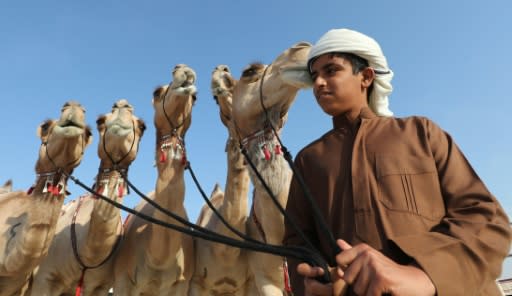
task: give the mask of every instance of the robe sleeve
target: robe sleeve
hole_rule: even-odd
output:
[[[490,295],[498,292],[495,281],[500,274],[503,262],[509,251],[512,235],[507,216],[495,197],[489,192],[451,137],[432,122],[425,118],[426,137],[436,164],[442,195],[446,209],[445,214],[440,223],[429,232],[392,238],[392,241],[403,251],[417,262],[431,278],[437,290],[437,295]]]

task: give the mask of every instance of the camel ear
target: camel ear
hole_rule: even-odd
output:
[[[86,143],[85,147],[91,144],[93,140],[92,132],[92,128],[91,130],[90,126],[86,126],[85,131],[84,139]]]
[[[97,130],[101,133],[105,128],[106,115],[101,115],[97,118],[96,122],[97,126]]]
[[[306,65],[298,67],[285,67],[280,69],[282,79],[286,83],[298,88],[310,88],[314,85],[310,74],[308,70]]]
[[[164,87],[160,86],[156,88],[153,93],[153,102],[160,100],[162,95],[165,93]]]
[[[54,122],[53,120],[48,119],[46,120],[38,126],[37,133],[38,137],[41,138],[47,136],[50,128]]]
[[[140,119],[137,119],[139,131],[140,131],[140,137],[142,138],[143,135],[146,129],[146,126],[144,120]]]

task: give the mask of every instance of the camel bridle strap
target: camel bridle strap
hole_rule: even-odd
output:
[[[113,255],[118,248],[124,234],[123,228],[121,224],[121,233],[117,237],[115,244],[110,252],[99,264],[91,266],[86,265],[80,257],[78,249],[77,239],[76,232],[76,219],[81,206],[85,197],[81,196],[78,201],[78,203],[73,215],[70,227],[71,235],[71,243],[74,256],[77,261],[81,267],[84,274],[85,270],[97,268],[101,266],[107,262]],[[82,276],[83,278],[83,273]]]
[[[103,134],[102,139],[103,137],[103,149],[105,153],[108,157],[112,163],[113,169],[116,170],[121,162],[132,152],[134,145],[135,147],[136,137],[135,124],[132,119],[132,124],[133,140],[129,149],[118,161],[115,161],[112,156],[107,150],[106,145],[106,136],[105,136],[108,130],[108,127]],[[139,140],[140,142],[140,137]]]
[[[168,86],[164,94],[164,96],[162,100],[162,109],[165,117],[172,131],[171,134],[175,134],[181,136],[179,137],[183,137],[183,135],[179,135],[178,130],[178,129],[182,127],[186,121],[190,116],[190,115],[183,119],[182,122],[177,125],[173,125],[172,121],[165,108],[165,101],[167,97],[169,90],[171,87],[172,81]]]
[[[52,132],[49,134],[47,139],[40,144],[45,147],[45,153],[50,162],[54,167],[56,172],[63,171],[67,167],[78,162],[82,157],[84,153],[85,149],[85,133],[81,135],[81,151],[80,156],[64,165],[64,167],[58,167],[53,159],[50,155],[48,149],[48,144],[49,140],[53,133],[53,129]]]
[[[232,118],[231,117],[227,115],[222,111],[222,107],[219,107],[219,110],[222,118],[223,118],[227,121],[228,121]],[[219,99],[218,101],[218,96],[214,95],[213,97],[217,104],[218,105],[220,106]]]
[[[252,215],[251,216],[254,223],[256,227],[264,242],[267,242],[267,240],[265,232],[260,221],[259,220],[255,211],[255,201],[253,198],[253,202],[251,212]]]

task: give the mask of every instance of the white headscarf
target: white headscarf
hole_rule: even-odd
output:
[[[370,95],[369,106],[376,115],[381,116],[392,116],[393,112],[388,107],[389,103],[388,96],[392,91],[391,80],[393,76],[393,72],[388,67],[386,59],[378,43],[373,39],[361,33],[347,29],[332,29],[323,35],[311,49],[308,56],[308,66],[312,60],[325,53],[337,52],[352,53],[368,61],[370,67],[374,68],[376,75],[373,84],[373,90]]]

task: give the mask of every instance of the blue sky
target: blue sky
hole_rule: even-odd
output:
[[[345,27],[363,32],[375,38],[380,43],[395,74],[393,81],[394,90],[390,97],[390,105],[396,116],[422,115],[431,118],[452,135],[490,191],[497,196],[508,214],[512,217],[512,201],[509,187],[512,180],[508,168],[512,167],[512,135],[507,117],[512,109],[510,93],[510,79],[512,43],[512,1],[482,1],[323,1],[270,0],[250,1],[220,0],[156,1],[3,1],[0,6],[0,96],[3,106],[0,110],[0,122],[3,137],[0,158],[0,184],[9,179],[13,180],[15,189],[26,190],[35,179],[34,169],[39,143],[35,129],[45,118],[56,118],[63,103],[71,99],[79,101],[87,110],[87,121],[95,130],[95,121],[98,115],[108,112],[116,99],[125,98],[134,106],[136,114],[146,121],[148,128],[142,140],[138,156],[130,168],[129,178],[144,192],[149,192],[155,186],[156,170],[153,166],[155,137],[151,100],[154,87],[170,82],[172,68],[179,63],[186,63],[197,72],[198,100],[193,111],[192,125],[186,136],[188,157],[195,172],[206,192],[210,192],[216,182],[224,186],[226,167],[225,144],[227,133],[218,116],[218,110],[209,91],[210,75],[216,64],[227,64],[237,78],[246,64],[256,61],[269,63],[282,51],[298,41],[314,42],[329,29]],[[331,121],[317,106],[310,90],[302,90],[298,95],[283,132],[283,141],[293,155],[331,127]],[[100,161],[96,155],[98,131],[94,130],[95,140],[86,152],[82,163],[73,173],[83,182],[91,185]],[[195,221],[203,202],[188,173],[185,204],[190,218]],[[71,199],[81,195],[85,191],[70,183]],[[133,194],[125,198],[125,205],[134,206],[140,199]],[[512,259],[505,262],[504,276],[512,276]]]

